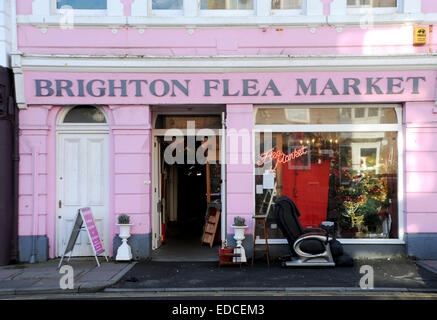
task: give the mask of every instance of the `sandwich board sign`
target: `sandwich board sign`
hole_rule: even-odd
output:
[[[104,253],[104,249],[103,244],[100,237],[90,208],[86,207],[78,210],[72,230],[66,247],[58,267],[62,266],[61,265],[65,255],[69,253],[68,261],[70,260],[73,250],[79,234],[81,230],[86,230],[89,237],[96,261],[98,266],[100,267],[100,264],[98,260],[98,255]],[[108,260],[107,255],[103,254],[107,262]]]

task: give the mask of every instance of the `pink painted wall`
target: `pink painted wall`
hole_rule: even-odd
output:
[[[113,140],[113,153],[110,160],[114,162],[113,193],[112,200],[114,204],[114,217],[124,213],[130,215],[134,225],[131,230],[132,234],[147,234],[151,232],[151,184],[145,184],[145,181],[151,181],[151,114],[148,106],[143,105],[141,106],[111,106],[112,116],[114,119],[114,123],[111,129]],[[117,222],[114,220],[113,225]],[[117,229],[114,233],[118,233]]]
[[[249,104],[228,104],[226,108],[227,118],[227,194],[227,234],[233,234],[234,232],[231,226],[236,216],[244,217],[248,226],[245,233],[250,235],[253,231],[253,221],[252,217],[254,213],[254,168],[252,150],[252,132],[254,123],[253,114],[253,105]],[[231,148],[237,144],[238,143],[237,147]]]
[[[33,0],[16,0],[16,9],[17,15],[31,15],[32,13],[32,4]]]
[[[56,210],[55,208],[56,200],[55,171],[50,169],[56,167],[55,140],[56,135],[54,130],[56,117],[60,108],[55,106],[31,106],[25,110],[20,110],[19,117],[20,121],[19,144],[19,152],[20,156],[19,169],[19,192],[18,215],[19,219],[18,232],[18,236],[41,235],[47,235],[49,239],[49,255],[54,258],[55,250],[56,218]]]
[[[30,108],[20,111],[19,235],[48,235],[51,258],[55,253],[56,221],[56,187],[55,183],[56,147],[55,121],[61,105],[91,103],[109,105],[105,108],[110,120],[110,192],[110,253],[112,253],[112,237],[119,231],[115,225],[117,215],[124,213],[130,214],[134,224],[132,234],[146,234],[151,232],[151,186],[144,183],[151,180],[151,117],[150,104],[200,104],[219,103],[227,105],[228,131],[253,128],[253,103],[310,103],[407,102],[404,109],[406,122],[405,143],[406,182],[405,191],[406,231],[410,233],[424,233],[437,231],[437,204],[435,197],[437,190],[437,128],[433,123],[437,117],[432,111],[435,94],[437,71],[409,71],[292,72],[208,74],[88,73],[24,71],[27,102]],[[261,28],[197,28],[192,35],[184,28],[146,28],[142,34],[134,27],[119,28],[115,34],[109,28],[95,29],[77,28],[70,30],[49,27],[45,34],[36,26],[19,26],[18,31],[18,46],[23,53],[50,54],[190,56],[243,55],[349,55],[423,54],[437,51],[437,31],[426,46],[412,46],[412,26],[385,26],[369,29],[346,27],[341,30],[327,26],[319,27],[313,32],[308,28],[265,29]],[[97,79],[192,79],[192,95],[159,98],[148,95],[136,97],[131,85],[128,98],[114,97],[91,98],[69,97],[35,97],[34,79]],[[337,82],[345,77],[379,77],[427,76],[427,83],[421,85],[420,94],[411,94],[411,82],[405,93],[400,95],[333,95],[329,92],[324,96],[295,96],[296,88],[290,79],[303,78],[307,84],[310,78],[319,78],[319,91],[330,77]],[[254,203],[253,169],[251,143],[246,143],[247,151],[228,152],[227,176],[228,180],[228,233],[233,233],[231,226],[234,216],[244,216],[249,225],[246,233],[252,232],[252,218]],[[229,79],[238,88],[243,78],[258,78],[262,91],[269,79],[276,79],[283,96],[225,97],[214,91],[210,98],[203,95],[201,81],[208,79]],[[17,15],[29,15],[32,10],[32,0],[18,0]],[[437,12],[437,0],[424,0],[422,6],[423,13]],[[123,0],[126,15],[130,14],[131,0]],[[250,160],[241,164],[242,159]],[[337,89],[343,90],[341,83]],[[329,5],[329,0],[322,1]]]
[[[434,108],[433,101],[428,102],[410,102],[405,104],[405,119],[406,123],[405,146],[406,172],[406,229],[407,233],[435,233],[437,229],[437,203],[436,199],[437,189],[437,127],[434,125],[437,120],[437,113],[433,112]]]
[[[192,35],[184,28],[149,28],[142,34],[135,28],[124,28],[118,29],[115,35],[110,28],[94,29],[79,28],[64,30],[50,27],[45,34],[39,28],[31,26],[20,26],[18,33],[18,44],[21,51],[26,53],[73,54],[116,54],[170,56],[203,56],[226,55],[312,55],[353,54],[405,54],[435,52],[437,41],[437,33],[433,32],[432,39],[427,46],[413,46],[413,26],[406,26],[378,27],[367,29],[356,27],[345,28],[339,33],[335,28],[326,26],[317,28],[314,34],[307,28],[292,28],[274,29],[252,28],[225,29],[217,28],[197,28]]]
[[[47,167],[48,147],[47,143],[49,131],[47,121],[49,111],[49,107],[42,106],[40,107],[20,111],[20,125],[19,148],[20,157],[19,170],[19,235],[33,235],[31,234],[43,235],[47,234],[47,197],[48,193],[47,182],[47,176],[48,172]]]
[[[111,166],[113,173],[111,184],[111,219],[110,226],[112,236],[118,232],[114,226],[116,216],[122,213],[132,214],[134,225],[132,232],[136,234],[146,234],[151,232],[150,186],[143,183],[151,179],[151,121],[150,108],[143,103],[154,104],[188,103],[192,104],[227,103],[228,133],[246,128],[249,136],[253,126],[253,110],[251,102],[266,103],[280,102],[287,103],[389,102],[408,101],[405,109],[407,149],[406,156],[407,163],[406,182],[408,221],[407,232],[423,232],[434,229],[432,222],[437,220],[437,215],[424,214],[416,207],[423,203],[422,199],[431,199],[433,193],[437,192],[437,178],[432,160],[436,138],[430,121],[436,117],[432,112],[432,102],[421,102],[434,100],[437,73],[433,71],[337,72],[276,73],[190,74],[126,74],[64,73],[25,71],[27,101],[32,104],[42,103],[75,104],[89,103],[106,104],[111,126]],[[22,188],[20,194],[20,236],[31,233],[33,207],[40,212],[38,228],[42,234],[54,235],[54,223],[48,217],[55,216],[55,212],[50,213],[50,204],[54,203],[55,188],[47,180],[52,171],[47,163],[56,154],[54,129],[55,108],[34,105],[20,113],[22,130],[21,147],[23,158],[20,176]],[[143,97],[135,97],[135,86],[129,88],[127,97],[87,97],[35,97],[34,79],[59,79],[83,79],[191,79],[193,86],[190,95],[156,97],[147,94]],[[423,76],[427,80],[420,83],[420,94],[413,93],[411,81],[405,88],[405,93],[398,95],[334,95],[329,91],[324,96],[296,95],[296,89],[293,85],[293,78],[303,78],[307,84],[311,78],[317,78],[322,89],[328,78],[340,83],[338,89],[343,91],[342,78],[351,77],[406,77]],[[244,216],[251,226],[253,210],[253,170],[251,142],[240,142],[240,146],[246,146],[246,150],[239,149],[236,153],[228,149],[228,199],[229,229],[235,215]],[[260,78],[260,88],[273,78],[283,95],[277,97],[270,94],[264,97],[221,96],[214,91],[211,96],[204,96],[200,83],[206,79],[229,79],[238,87],[242,78]],[[31,187],[34,176],[32,166],[32,147],[37,145],[42,169],[36,175],[41,186],[34,198]],[[420,218],[429,220],[426,225],[414,221]],[[385,84],[381,81],[381,90],[386,91]],[[425,162],[419,166],[418,160]]]
[[[434,0],[422,0],[422,12],[425,13],[433,13],[437,12],[437,2]]]
[[[147,180],[151,180],[151,147],[150,142],[151,132],[149,106],[116,106],[104,107],[109,119],[110,131],[110,182],[109,249],[109,255],[112,255],[112,239],[119,231],[115,225],[119,214],[125,213],[130,215],[134,225],[131,230],[131,234],[149,234],[151,229],[150,200],[150,186],[143,183]],[[51,258],[55,258],[56,248],[56,120],[61,107],[30,105],[28,109],[20,111],[20,121],[19,150],[20,155],[19,172],[19,236],[40,235],[47,235],[49,240],[49,254]]]

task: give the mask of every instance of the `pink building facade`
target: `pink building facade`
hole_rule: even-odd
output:
[[[226,238],[232,242],[234,216],[244,217],[249,227],[246,231],[245,250],[251,255],[253,232],[252,214],[260,210],[260,200],[268,188],[263,180],[268,169],[257,164],[268,148],[259,142],[268,134],[273,135],[272,146],[287,155],[304,145],[310,152],[294,162],[287,159],[277,166],[275,192],[294,197],[308,226],[328,219],[338,223],[339,239],[354,256],[374,257],[400,254],[425,258],[437,257],[437,165],[434,160],[437,151],[436,62],[436,32],[432,30],[437,17],[437,4],[430,0],[397,0],[385,7],[359,8],[348,1],[304,0],[288,6],[269,1],[249,1],[248,7],[214,9],[213,2],[175,1],[176,6],[160,10],[154,2],[145,0],[104,0],[101,8],[82,8],[79,1],[70,1],[78,10],[62,9],[56,1],[17,0],[17,32],[12,60],[17,90],[20,130],[19,211],[18,231],[20,260],[25,261],[34,253],[39,261],[61,256],[77,207],[91,206],[108,254],[114,257],[119,243],[117,216],[128,213],[133,224],[129,241],[136,259],[151,257],[161,245],[164,221],[156,204],[162,200],[162,177],[157,175],[159,157],[156,145],[162,142],[165,119],[184,116],[226,117],[226,202],[222,217],[226,224]],[[269,220],[271,247],[286,248],[286,240],[277,232],[274,220]],[[427,34],[426,44],[413,45],[414,27],[423,27]],[[358,176],[366,204],[348,192]],[[375,230],[365,215],[372,210],[370,199],[378,199]],[[355,213],[344,211],[348,195],[358,202]],[[76,255],[87,255],[86,238],[80,238]],[[345,234],[352,227],[356,228],[352,236]]]

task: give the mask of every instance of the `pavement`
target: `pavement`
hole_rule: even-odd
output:
[[[269,267],[264,260],[257,260],[254,265],[248,264],[240,267],[226,266],[219,267],[217,262],[167,262],[147,261],[137,263],[118,283],[104,290],[107,292],[131,292],[135,291],[152,292],[178,292],[213,291],[217,292],[230,291],[311,292],[333,291],[354,292],[362,291],[360,284],[361,278],[368,274],[368,266],[372,267],[374,279],[373,286],[373,291],[398,292],[420,292],[437,293],[437,260],[414,260],[407,258],[398,258],[394,259],[368,259],[355,260],[353,267],[316,268],[312,267],[288,268],[283,268],[280,262],[271,262]],[[372,284],[366,281],[367,286]]]
[[[362,292],[360,282],[365,274],[361,271],[363,266],[371,266],[374,278],[372,291],[406,293],[417,292],[437,294],[437,260],[414,260],[406,258],[355,260],[353,267],[316,268],[282,268],[279,261],[272,261],[268,267],[265,260],[256,260],[253,266],[249,263],[241,266],[219,266],[217,262],[171,262],[151,260],[121,263],[113,261],[101,261],[101,267],[97,266],[94,258],[74,258],[64,264],[74,268],[74,289],[62,289],[60,285],[63,275],[58,268],[59,259],[33,264],[18,264],[0,267],[0,297],[45,294],[91,293],[95,292],[108,293],[137,293],[194,292],[309,292]]]
[[[73,275],[72,280],[68,281],[64,277],[68,275],[67,270],[58,269],[59,259],[50,260],[46,262],[41,262],[32,264],[28,263],[22,263],[5,266],[0,266],[0,299],[2,296],[21,295],[44,294],[59,294],[72,293],[95,292],[101,291],[108,287],[117,283],[135,264],[135,262],[129,262],[119,263],[112,261],[107,262],[101,259],[99,268],[93,256],[92,258],[72,258],[68,263],[64,262],[62,266],[68,265],[72,267]],[[61,289],[61,281],[64,287],[68,284],[72,284],[71,289]]]

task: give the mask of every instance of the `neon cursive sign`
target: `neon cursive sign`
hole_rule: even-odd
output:
[[[297,148],[291,153],[289,154],[284,154],[281,150],[275,151],[274,152],[274,148],[271,149],[266,152],[262,153],[260,156],[261,158],[257,163],[258,166],[262,166],[267,162],[271,162],[273,165],[273,161],[276,160],[276,164],[274,168],[270,168],[275,171],[279,163],[284,164],[292,160],[300,157],[308,153],[308,147],[306,146],[302,146]]]

